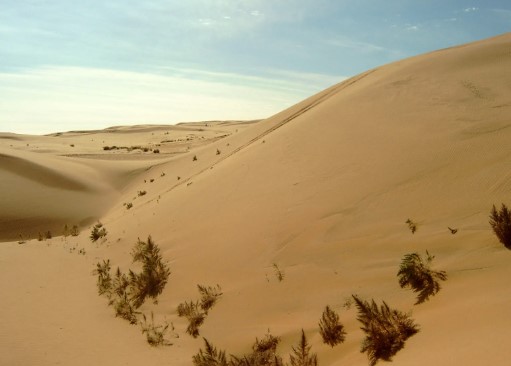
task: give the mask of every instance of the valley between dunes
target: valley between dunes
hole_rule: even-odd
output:
[[[95,131],[76,131],[43,136],[0,134],[0,365],[189,365],[206,338],[218,348],[237,355],[249,352],[256,337],[260,339],[269,331],[281,339],[278,349],[286,362],[303,329],[321,365],[368,365],[367,355],[359,352],[363,336],[355,307],[343,306],[353,293],[410,313],[420,329],[393,358],[393,365],[506,365],[509,359],[511,253],[496,239],[487,220],[493,205],[511,204],[511,33],[490,39],[426,54],[376,68],[342,82],[262,121],[215,121],[168,125],[124,126]],[[169,333],[170,347],[149,347],[139,327],[116,317],[106,298],[98,296],[94,271],[96,263],[109,258],[113,268],[135,269],[130,253],[138,238],[145,240],[151,234],[172,272],[157,304],[148,301],[138,310],[147,315],[153,312],[156,322],[171,321],[175,330]],[[403,255],[414,252],[424,254],[427,250],[436,257],[432,267],[448,272],[439,294],[416,306],[414,292],[400,287],[396,276]],[[185,332],[187,321],[177,316],[177,304],[198,298],[197,285],[221,286],[223,295],[207,317],[196,340]],[[345,342],[332,348],[322,343],[318,323],[326,304],[338,312],[347,333]],[[88,234],[99,219],[109,234],[93,244]],[[62,236],[64,225],[79,227],[79,236]],[[410,218],[418,224],[413,235],[404,222]],[[282,282],[276,278],[274,264],[285,274]],[[50,230],[53,237],[39,241],[37,236]],[[447,227],[459,229],[454,236]]]

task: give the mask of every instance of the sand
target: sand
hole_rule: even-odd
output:
[[[262,122],[214,121],[171,126],[149,125],[114,127],[106,130],[66,132],[49,136],[0,134],[0,180],[3,185],[0,215],[0,344],[0,365],[189,365],[203,343],[202,336],[229,354],[248,352],[255,338],[270,332],[282,339],[278,349],[286,361],[303,328],[321,365],[366,365],[368,356],[359,352],[363,336],[355,308],[343,306],[352,294],[379,301],[412,315],[421,331],[407,341],[405,348],[394,356],[393,365],[507,364],[509,351],[505,340],[511,326],[507,311],[511,299],[506,280],[511,274],[511,253],[498,242],[487,221],[492,204],[509,203],[511,156],[510,152],[511,33],[487,40],[431,53],[376,68],[330,88]],[[138,327],[116,317],[104,297],[98,296],[92,271],[98,261],[109,259],[114,267],[136,269],[129,254],[138,237],[145,240],[151,234],[172,272],[157,305],[147,301],[139,311],[173,323],[172,346],[151,348]],[[432,266],[449,274],[439,293],[427,302],[416,306],[413,292],[399,287],[396,275],[403,254],[428,251],[436,256]],[[185,333],[187,321],[177,316],[177,304],[198,298],[197,284],[222,286],[223,295],[208,315],[196,340]],[[317,325],[326,304],[338,312],[347,332],[346,342],[333,348],[323,344]],[[92,225],[100,219],[109,235],[94,244],[88,239]],[[65,224],[81,228],[80,236],[61,236]],[[409,218],[418,224],[414,235],[404,222]],[[50,230],[53,238],[39,241],[38,234]],[[274,264],[285,274],[282,282],[276,278]],[[447,227],[459,229],[454,236]]]

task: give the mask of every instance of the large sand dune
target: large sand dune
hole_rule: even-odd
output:
[[[322,365],[368,365],[367,356],[358,352],[363,335],[354,310],[342,306],[353,293],[411,313],[422,330],[410,339],[392,362],[397,365],[507,364],[509,352],[506,340],[511,328],[507,309],[511,300],[506,280],[511,274],[511,253],[496,240],[487,221],[492,204],[508,203],[511,186],[511,118],[511,33],[492,39],[427,54],[376,68],[332,87],[266,120],[251,123],[208,122],[167,126],[118,127],[99,131],[80,131],[40,137],[2,134],[0,140],[0,174],[3,182],[0,237],[5,240],[36,237],[39,231],[50,230],[58,236],[64,224],[81,226],[83,232],[78,236],[0,244],[0,365],[188,365],[204,342],[185,333],[186,322],[176,314],[177,304],[197,297],[196,284],[221,285],[224,294],[199,331],[212,343],[237,355],[248,351],[256,336],[260,338],[269,330],[282,339],[279,349],[286,356],[304,329]],[[157,305],[147,302],[139,310],[173,322],[178,338],[170,338],[174,345],[154,350],[146,344],[139,328],[115,317],[106,299],[97,296],[92,271],[97,261],[109,258],[115,267],[134,268],[129,252],[138,238],[153,237],[173,271]],[[413,292],[399,288],[396,274],[403,254],[428,251],[436,255],[434,266],[449,274],[438,295],[417,306]],[[338,311],[348,334],[345,343],[332,348],[322,344],[317,325],[326,304]],[[108,231],[106,241],[91,245],[88,225],[100,219]],[[413,235],[404,223],[409,217],[419,224]],[[274,263],[284,272],[284,281],[276,280]],[[459,229],[453,236],[447,227]]]

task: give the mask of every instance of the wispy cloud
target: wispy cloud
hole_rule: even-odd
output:
[[[42,67],[15,73],[0,73],[0,131],[43,133],[65,129],[72,125],[84,128],[99,128],[119,124],[152,123],[173,123],[181,121],[218,119],[243,119],[266,118],[320,90],[311,90],[310,80],[325,81],[320,75],[280,72],[280,78],[264,78],[189,69],[176,69],[166,75],[161,74],[72,67]]]
[[[479,10],[479,8],[477,7],[466,7],[468,8],[464,8],[463,11],[468,13],[469,12],[474,12]]]
[[[324,43],[332,46],[351,49],[363,52],[380,52],[386,50],[382,47],[374,44],[352,40],[344,38],[338,38],[334,39],[325,40]]]

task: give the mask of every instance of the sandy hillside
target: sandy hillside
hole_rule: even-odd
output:
[[[7,240],[33,237],[22,244],[7,242],[0,244],[0,365],[188,365],[203,343],[202,336],[229,354],[247,353],[256,337],[261,338],[269,331],[282,339],[278,349],[286,361],[303,328],[321,365],[367,365],[367,356],[359,352],[363,337],[355,308],[346,304],[352,293],[364,299],[385,300],[391,307],[410,313],[421,329],[392,360],[394,365],[506,365],[509,353],[506,340],[511,324],[507,311],[511,299],[506,280],[511,274],[511,253],[498,242],[487,221],[492,204],[510,203],[511,131],[511,33],[492,39],[423,55],[374,69],[332,87],[268,119],[254,123],[208,122],[170,126],[137,126],[39,136],[0,135],[0,171],[3,188],[0,237]],[[153,312],[157,323],[166,319],[175,326],[168,336],[173,345],[154,349],[146,343],[139,327],[115,317],[105,298],[98,296],[92,271],[97,262],[109,258],[114,268],[139,270],[129,254],[138,237],[144,240],[151,234],[172,272],[157,305],[148,301],[138,309],[148,315]],[[404,254],[427,251],[435,255],[433,266],[449,275],[440,292],[427,302],[416,306],[413,292],[400,288],[396,275]],[[200,328],[200,337],[193,339],[185,331],[187,322],[176,315],[178,303],[198,299],[197,284],[221,286],[223,294]],[[317,324],[326,304],[338,312],[347,332],[346,342],[333,348],[322,343]],[[108,232],[105,239],[92,244],[88,237],[93,223],[100,218]],[[61,237],[63,224],[80,225],[81,235]],[[55,237],[38,242],[37,233],[49,229]],[[404,222],[409,218],[418,224],[414,235]],[[283,272],[283,281],[277,279],[274,264]],[[447,227],[459,229],[454,236]]]

